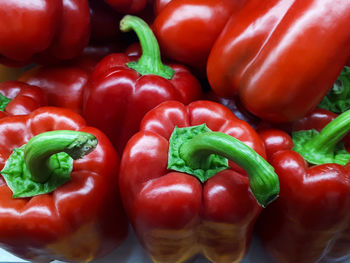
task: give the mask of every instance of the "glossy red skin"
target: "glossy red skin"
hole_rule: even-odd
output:
[[[88,4],[88,0],[33,0],[27,1],[15,0],[12,0],[1,3],[0,7],[0,57],[2,62],[15,65],[16,64],[27,63],[32,60],[41,61],[71,58],[78,55],[87,43],[89,38],[89,32],[90,20]]]
[[[156,18],[153,24],[153,30],[161,47],[163,55],[171,59],[193,67],[197,70],[205,74],[206,62],[210,51],[215,41],[221,32],[232,13],[240,9],[245,1],[241,0],[173,0],[165,6]]]
[[[218,103],[207,101],[196,101],[186,106],[178,101],[169,101],[161,104],[146,114],[141,123],[139,132],[130,139],[123,153],[119,181],[123,203],[138,238],[155,262],[183,262],[198,253],[202,253],[213,262],[237,262],[241,260],[248,248],[254,223],[261,211],[249,188],[248,178],[237,165],[230,163],[231,168],[218,173],[203,184],[196,178],[188,174],[167,170],[169,139],[175,126],[184,127],[206,123],[211,130],[224,132],[244,142],[260,154],[265,157],[264,147],[260,138],[249,124],[237,118],[229,109]]]
[[[48,99],[48,105],[53,106],[68,108],[80,114],[82,113],[83,101],[83,91],[93,68],[97,62],[87,59],[85,60],[75,61],[75,63],[51,66],[43,66],[35,68],[23,74],[19,79],[20,80],[29,84],[40,87],[45,93]]]
[[[156,0],[154,3],[154,12],[157,16],[160,13],[169,2],[174,1],[172,0]]]
[[[280,130],[271,129],[260,132],[261,137],[265,143],[266,150],[270,164],[274,167],[280,182],[280,194],[278,199],[263,211],[258,222],[258,231],[262,244],[270,255],[278,262],[290,263],[295,262],[307,263],[312,262],[318,262],[337,239],[349,221],[350,217],[349,211],[350,205],[350,167],[336,164],[325,164],[314,166],[309,166],[301,155],[291,150],[293,144],[288,134]]]
[[[84,91],[84,96],[83,115],[89,124],[102,130],[108,136],[119,153],[121,153],[126,143],[131,136],[138,131],[140,122],[145,113],[153,108],[162,102],[169,100],[178,100],[184,103],[188,103],[201,97],[201,88],[198,81],[185,67],[173,64],[169,65],[175,70],[174,76],[169,80],[159,76],[153,75],[146,75],[142,76],[137,72],[127,67],[126,63],[135,59],[121,53],[109,55],[99,62],[91,76],[87,87]]]
[[[230,19],[211,51],[207,66],[207,76],[213,90],[220,96],[228,97],[238,94],[246,108],[254,114],[263,119],[276,122],[286,122],[293,121],[304,116],[316,107],[336,80],[349,56],[350,34],[347,23],[350,19],[350,1],[337,6],[333,0],[310,0],[304,1],[282,0],[272,0],[264,1],[252,0],[239,12]]]
[[[23,115],[28,114],[40,107],[47,105],[47,99],[45,94],[43,90],[36,86],[29,85],[25,83],[18,81],[7,81],[0,84],[0,94],[12,100],[6,106],[4,111],[0,111],[0,118],[10,115]]]
[[[39,55],[41,60],[46,61],[49,55],[49,62],[53,61],[54,59],[59,60],[64,60],[71,59],[79,55],[87,44],[88,44],[90,36],[90,13],[89,4],[87,0],[62,0],[63,6],[62,16],[60,21],[59,28],[56,32],[56,36],[48,49],[44,53]]]
[[[28,115],[18,116],[12,116],[0,119],[0,135],[2,139],[0,143],[0,170],[14,148],[18,148],[24,144],[32,137],[40,133],[53,130],[77,130],[87,132],[96,136],[98,140],[98,146],[94,151],[82,159],[73,162],[72,180],[63,185],[50,194],[44,194],[29,198],[12,199],[12,192],[1,178],[0,189],[0,239],[1,247],[17,256],[27,260],[38,262],[48,262],[56,259],[67,262],[86,262],[104,255],[115,249],[126,237],[128,227],[119,196],[117,178],[119,162],[119,158],[106,136],[100,131],[95,128],[86,126],[85,121],[77,114],[67,109],[50,107],[42,107]]]
[[[294,130],[302,130],[315,129],[319,131],[327,124],[338,116],[338,115],[334,113],[324,109],[315,109],[312,113],[305,117],[295,122],[293,126]],[[340,235],[333,245],[331,250],[327,253],[326,257],[329,261],[333,261],[336,259],[346,258],[350,257],[350,217],[348,221],[347,227]],[[350,134],[346,135],[343,140],[348,152],[350,148]]]

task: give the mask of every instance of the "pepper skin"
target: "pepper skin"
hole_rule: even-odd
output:
[[[325,163],[313,165],[304,159],[302,155],[292,150],[294,144],[290,136],[281,130],[267,129],[259,133],[265,144],[266,150],[270,164],[274,167],[280,181],[280,197],[264,211],[258,221],[257,228],[262,244],[277,262],[299,262],[303,263],[318,262],[325,259],[324,257],[332,248],[342,250],[343,256],[349,253],[349,241],[346,237],[348,232],[350,216],[349,212],[350,204],[350,166],[333,163]],[[307,154],[313,155],[334,150],[333,144],[346,134],[346,129],[342,128],[323,140],[322,147],[309,147]],[[316,158],[321,161],[321,156]],[[307,140],[304,145],[309,144]],[[313,120],[314,124],[318,122]]]
[[[350,1],[345,1],[338,4],[331,0],[309,0],[305,1],[285,0],[272,0],[264,1],[252,0],[241,11],[232,16],[211,50],[207,66],[207,76],[213,90],[220,96],[227,97],[238,94],[244,105],[249,111],[263,119],[276,122],[284,122],[293,121],[304,116],[315,108],[333,85],[349,57],[350,35],[348,28],[348,21],[350,21]]]
[[[34,0],[27,1],[15,0],[10,0],[0,4],[0,61],[5,64],[28,63],[33,60],[38,61],[48,61],[73,58],[81,52],[89,40],[89,32],[90,20],[89,9],[87,0],[70,0],[66,1],[60,0]]]
[[[47,66],[40,66],[32,69],[26,72],[21,76],[19,78],[20,81],[40,87],[45,93],[48,99],[48,105],[52,106],[68,108],[80,114],[82,113],[83,101],[83,94],[85,86],[93,69],[97,62],[93,59],[86,58],[88,59],[77,60],[72,63],[64,63],[59,65]]]
[[[36,262],[49,262],[56,259],[67,262],[87,262],[111,252],[125,239],[128,227],[119,196],[117,182],[119,159],[115,151],[106,136],[95,128],[86,126],[85,121],[77,114],[67,109],[50,107],[43,107],[34,111],[29,115],[5,117],[0,120],[0,157],[0,167],[2,168],[13,149],[21,146],[34,136],[48,131],[59,130],[71,130],[87,132],[96,136],[98,143],[96,149],[82,159],[73,161],[73,169],[70,180],[50,194],[43,194],[32,197],[16,199],[12,197],[12,192],[1,176],[0,197],[0,242],[2,247],[11,253],[24,259]]]
[[[39,87],[35,86],[29,85],[25,83],[17,81],[7,81],[0,84],[0,96],[4,96],[11,101],[7,101],[6,105],[0,112],[0,118],[9,115],[23,115],[28,114],[38,108],[47,105],[47,99],[45,94]]]
[[[168,3],[172,1],[173,0],[156,0],[154,3],[154,11],[155,15],[158,15],[164,8]]]
[[[301,119],[296,121],[293,125],[293,130],[296,131],[302,130],[313,129],[320,131],[330,122],[335,119],[339,115],[324,109],[315,109],[312,113]],[[342,262],[342,260],[346,261],[345,260],[350,257],[350,217],[347,229],[342,232],[330,250],[325,257],[324,262]],[[345,146],[348,152],[350,152],[350,134],[347,134],[343,140]]]
[[[253,148],[260,156],[265,156],[264,148],[262,142],[257,134],[249,124],[237,118],[229,109],[218,103],[207,101],[196,101],[186,106],[178,101],[168,101],[161,104],[146,114],[141,123],[139,132],[130,139],[123,153],[119,181],[123,203],[136,234],[141,243],[149,253],[154,262],[183,262],[198,253],[202,253],[212,262],[239,262],[245,254],[249,245],[254,224],[261,211],[249,188],[248,178],[244,171],[234,163],[230,161],[230,168],[217,173],[202,184],[197,178],[186,173],[173,171],[167,168],[168,158],[169,139],[175,127],[185,127],[199,125],[204,123],[213,131],[220,131],[236,138]]]
[[[153,30],[158,40],[163,54],[168,58],[183,63],[192,67],[201,73],[205,74],[206,62],[210,51],[215,41],[220,34],[232,13],[236,12],[242,7],[245,2],[244,0],[173,0],[165,6],[156,18],[153,24]]]
[[[174,70],[174,74],[169,78],[161,76],[159,72],[151,71],[140,74],[140,71],[130,68],[127,64],[137,59],[122,53],[111,54],[98,63],[95,68],[84,91],[83,115],[89,124],[100,129],[108,136],[120,154],[128,140],[138,130],[140,121],[145,113],[162,102],[168,100],[178,100],[187,104],[201,96],[201,88],[197,79],[191,74],[189,70],[180,65],[172,64],[168,66],[162,64],[159,57],[159,52],[157,60],[148,55],[156,53],[153,48],[156,43],[156,39],[151,47],[143,47],[143,54],[137,63],[142,61],[150,64],[151,68],[157,69],[165,67],[169,70]],[[146,27],[150,30],[146,24],[142,22],[142,28]],[[133,19],[139,20],[135,17],[131,17]],[[141,46],[144,44],[141,39]]]

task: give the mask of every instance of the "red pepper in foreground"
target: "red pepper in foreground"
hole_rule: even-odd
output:
[[[17,81],[7,81],[0,84],[0,118],[4,117],[8,115],[23,115],[28,114],[38,108],[47,105],[47,99],[43,91],[39,87],[35,86],[29,85],[25,83]]]
[[[202,1],[192,0],[175,0],[166,4],[162,10],[157,16],[153,24],[153,30],[158,40],[163,54],[167,57],[171,59],[191,66],[203,73],[205,73],[206,62],[212,47],[215,41],[220,34],[231,15],[242,7],[245,1],[241,0],[206,0]]]
[[[339,116],[323,128],[320,133],[315,130],[306,130],[293,133],[293,142],[290,136],[282,131],[270,129],[259,132],[264,141],[269,161],[274,168],[279,177],[281,190],[279,198],[264,211],[259,219],[258,230],[263,245],[272,256],[279,262],[299,262],[303,263],[318,262],[325,257],[339,258],[349,256],[350,202],[350,167],[348,163],[350,159],[350,155],[345,149],[340,140],[348,133],[350,121],[350,110]]]
[[[229,109],[217,103],[208,101],[196,101],[186,106],[176,101],[169,101],[161,104],[146,114],[141,123],[140,131],[130,139],[123,153],[119,180],[123,203],[138,238],[155,262],[183,262],[198,253],[203,253],[211,262],[237,262],[242,259],[249,245],[254,224],[261,211],[258,202],[264,207],[277,196],[279,190],[277,177],[272,168],[264,159],[265,154],[263,145],[258,135],[249,124],[237,118]]]
[[[66,59],[70,59],[78,55],[83,49],[88,42],[90,31],[90,18],[88,0],[72,0],[68,1],[58,0],[29,0],[25,1],[19,0],[11,0],[0,3],[0,62],[6,64],[27,63],[33,60],[48,61]]]
[[[137,132],[141,120],[145,113],[153,108],[162,102],[169,100],[178,100],[184,103],[188,103],[201,97],[201,88],[197,79],[184,67],[180,65],[171,64],[170,66],[165,65],[161,62],[159,49],[157,41],[146,23],[139,18],[132,16],[125,16],[121,22],[121,27],[122,31],[127,31],[134,30],[139,37],[142,50],[142,56],[136,61],[125,54],[119,53],[110,55],[99,62],[91,76],[84,95],[83,115],[86,119],[89,125],[95,126],[105,132],[116,148],[118,152],[122,152],[123,148],[130,137]]]
[[[28,115],[7,117],[0,119],[0,167],[1,171],[0,186],[0,241],[2,248],[17,256],[27,260],[38,262],[48,262],[56,259],[67,262],[87,262],[111,252],[125,239],[128,227],[119,196],[117,180],[118,166],[118,156],[106,136],[95,128],[86,126],[85,121],[77,114],[67,109],[50,107],[42,107]]]
[[[247,109],[260,118],[276,122],[284,122],[293,121],[304,116],[315,108],[326,94],[336,80],[350,54],[350,32],[347,27],[350,20],[350,1],[345,1],[340,5],[335,5],[333,0],[307,0],[303,1],[287,0],[270,0],[264,1],[254,0],[248,2],[241,10],[232,16],[211,50],[207,66],[207,76],[212,88],[218,95],[226,97],[238,95]]]

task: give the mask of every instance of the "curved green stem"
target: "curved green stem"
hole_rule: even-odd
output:
[[[293,134],[294,147],[293,149],[301,154],[308,162],[312,164],[335,163],[339,164],[344,165],[350,160],[350,154],[347,153],[342,145],[338,145],[344,137],[350,130],[350,109],[340,115],[328,124],[318,133],[315,131],[303,131]],[[295,134],[297,136],[294,138]]]
[[[209,170],[213,164],[213,154],[215,154],[226,158],[234,162],[244,169],[248,175],[250,187],[256,199],[261,206],[265,207],[277,197],[279,193],[279,181],[273,167],[263,158],[247,145],[235,138],[224,133],[219,132],[205,131],[207,132],[200,133],[180,143],[178,150],[180,159],[184,161],[186,168],[180,168],[180,170],[190,173],[196,176],[202,181],[196,172],[199,170]]]
[[[162,63],[161,58],[159,46],[157,40],[152,31],[146,22],[136,16],[126,15],[120,22],[120,27],[121,31],[126,32],[133,30],[137,35],[139,39],[141,45],[142,51],[142,55],[137,62],[133,61],[134,62],[127,63],[128,67],[132,68],[142,75],[146,75],[150,74],[157,75],[163,77],[167,79],[171,79],[174,74],[174,70],[167,66]]]
[[[6,107],[11,100],[11,99],[5,96],[0,93],[0,111],[4,111]]]
[[[56,153],[65,152],[74,160],[81,158],[92,151],[97,146],[97,140],[95,136],[91,134],[77,131],[67,130],[58,130],[43,133],[36,136],[29,140],[24,149],[24,160],[27,167],[30,172],[33,181],[40,183],[46,182],[50,176],[54,167],[52,167],[52,162],[49,162],[51,156]]]

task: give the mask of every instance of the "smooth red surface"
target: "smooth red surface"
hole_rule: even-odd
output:
[[[87,132],[96,136],[98,140],[97,148],[87,156],[74,162],[71,176],[72,180],[57,189],[53,193],[40,195],[29,198],[13,199],[11,191],[2,178],[0,185],[0,239],[1,247],[21,258],[37,262],[48,262],[55,259],[72,262],[86,262],[106,254],[116,248],[126,237],[128,227],[119,196],[117,177],[118,173],[119,159],[111,144],[105,135],[95,128],[86,126],[85,121],[77,114],[67,109],[50,107],[42,107],[28,115],[7,117],[0,119],[0,165],[1,169],[14,148],[18,148],[24,144],[32,137],[43,132],[54,130],[77,130]]]
[[[169,2],[174,1],[172,0],[156,0],[154,3],[154,12],[157,16],[160,13]]]
[[[185,127],[206,123],[211,130],[224,132],[244,142],[265,158],[265,152],[261,139],[249,124],[239,119],[227,108],[217,103],[208,101],[196,101],[186,106],[178,101],[169,101],[161,104],[146,114],[141,123],[140,130],[129,141],[123,153],[119,180],[124,206],[140,241],[156,262],[182,262],[198,253],[202,253],[213,262],[237,262],[242,259],[248,248],[254,223],[261,211],[250,190],[247,176],[237,165],[230,163],[231,168],[218,173],[203,184],[193,176],[183,173],[167,170],[169,139],[174,127]]]
[[[201,97],[201,88],[198,81],[185,67],[174,64],[169,65],[175,70],[174,76],[169,80],[156,75],[146,75],[142,76],[137,72],[127,67],[126,63],[136,59],[121,53],[117,53],[108,56],[98,63],[90,79],[84,95],[83,115],[89,124],[98,128],[106,133],[119,153],[121,153],[126,143],[131,136],[138,131],[140,122],[145,113],[153,108],[162,102],[169,100],[178,100],[184,103],[188,103]]]
[[[156,18],[153,24],[153,29],[157,38],[163,54],[167,57],[171,59],[191,66],[205,74],[206,63],[209,53],[215,41],[221,32],[232,13],[240,9],[246,1],[240,0],[173,0],[165,6]]]
[[[225,97],[239,95],[245,107],[254,114],[264,119],[277,122],[293,121],[304,116],[316,107],[327,92],[333,85],[345,64],[350,52],[350,32],[347,27],[350,20],[350,1],[319,0],[296,1],[292,0],[270,0],[264,1],[252,0],[239,12],[233,15],[213,47],[208,60],[207,69],[207,75],[212,88],[217,94]]]
[[[12,100],[6,106],[4,111],[0,111],[0,118],[9,115],[23,115],[28,114],[38,108],[47,105],[47,98],[43,90],[36,86],[31,85],[18,81],[5,81],[0,84],[0,94]]]
[[[77,56],[88,42],[89,34],[90,18],[88,4],[88,0],[31,0],[27,1],[17,0],[3,1],[0,5],[0,60],[10,64],[17,64],[26,63],[33,59],[41,61],[54,61],[57,59],[65,59]]]
[[[261,136],[264,141],[270,164],[274,167],[280,182],[280,195],[277,200],[264,210],[258,222],[258,232],[263,245],[269,254],[273,256],[276,262],[292,263],[297,262],[305,263],[316,262],[325,256],[326,252],[334,245],[335,251],[339,248],[336,242],[340,241],[340,250],[346,248],[348,254],[349,243],[344,228],[349,228],[350,212],[350,165],[344,166],[336,164],[325,164],[313,166],[309,166],[300,154],[290,150],[293,145],[288,134],[274,129],[261,131]],[[343,240],[339,240],[343,232]]]
[[[29,84],[40,87],[45,93],[48,99],[48,105],[53,106],[68,108],[80,114],[82,113],[83,101],[83,91],[91,73],[96,63],[94,59],[83,59],[78,60],[73,63],[58,65],[37,67],[25,73],[18,79]]]

